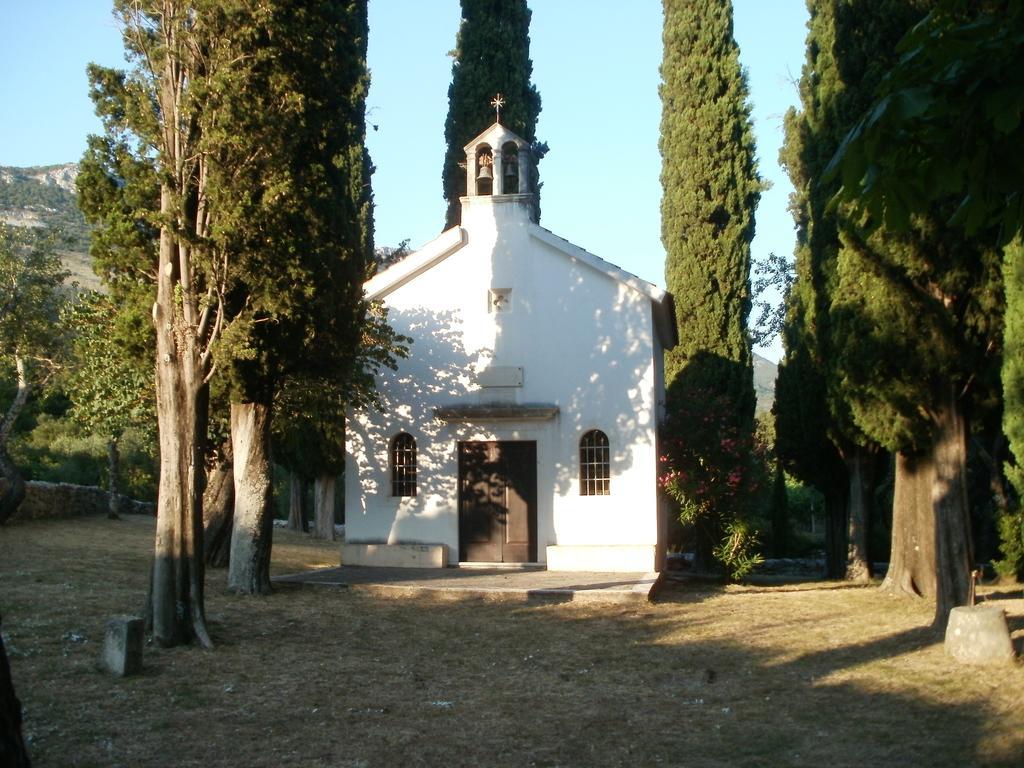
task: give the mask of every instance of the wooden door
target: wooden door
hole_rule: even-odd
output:
[[[460,531],[460,560],[491,562],[536,562],[537,554],[536,533],[536,443],[531,441],[459,443]]]

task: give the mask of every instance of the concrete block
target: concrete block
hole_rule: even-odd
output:
[[[141,618],[130,616],[114,616],[107,622],[100,662],[105,669],[114,675],[122,677],[139,673],[142,668],[142,655],[144,632],[144,624]]]
[[[946,653],[964,663],[974,664],[1005,663],[1014,659],[1015,654],[1003,608],[983,604],[981,605],[956,607],[951,610],[945,636],[944,646]]]
[[[446,544],[394,544],[344,543],[341,549],[341,564],[352,566],[427,568],[446,568],[448,563]]]
[[[656,560],[656,547],[652,545],[554,545],[546,547],[546,561],[547,569],[553,571],[627,572],[650,572],[655,570]]]

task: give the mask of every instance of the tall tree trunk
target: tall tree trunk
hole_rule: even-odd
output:
[[[203,459],[205,446],[206,369],[196,335],[195,298],[190,292],[191,281],[189,245],[178,242],[170,227],[162,228],[160,238],[157,298],[152,311],[156,336],[156,378],[160,465],[151,600],[153,638],[162,646],[172,646],[195,638],[203,647],[213,647],[205,623],[204,598],[204,576],[201,498],[205,476]],[[170,218],[175,217],[175,193],[166,183],[161,190],[161,212]]]
[[[315,520],[314,537],[334,541],[334,507],[336,478],[332,475],[321,475],[315,479],[314,494],[314,516]]]
[[[931,455],[917,457],[898,452],[895,461],[895,469],[890,564],[881,588],[891,593],[933,599],[936,594],[936,538],[931,494],[934,483],[934,467]]]
[[[208,566],[218,568],[228,567],[230,555],[234,500],[234,484],[231,442],[229,438],[223,442],[208,474],[208,479],[203,498],[205,561]]]
[[[15,513],[25,497],[25,485],[22,475],[7,453],[7,445],[15,423],[27,401],[29,393],[29,386],[24,358],[16,354],[15,359],[17,378],[17,389],[13,400],[0,424],[0,524],[2,524]]]
[[[119,519],[120,506],[120,497],[118,483],[120,468],[120,455],[117,437],[111,437],[108,442],[108,519]]]
[[[869,531],[875,480],[875,458],[871,451],[856,445],[845,460],[849,482],[847,521],[847,547],[845,563],[845,579],[850,581],[865,582],[871,579],[871,563],[869,553]]]
[[[11,768],[30,768],[30,761],[22,733],[22,711],[21,704],[15,693],[9,663],[3,642],[2,634],[0,634],[0,765]]]
[[[234,493],[235,499],[228,581],[229,588],[236,593],[249,594],[264,594],[270,591],[270,576],[269,571],[273,528],[270,442],[271,409],[267,403],[231,403],[231,433],[234,468]]]
[[[289,510],[288,527],[292,530],[305,532],[309,530],[306,512],[306,481],[297,473],[291,471],[290,476]]]
[[[951,383],[945,394],[945,400],[936,415],[936,426],[932,446],[935,470],[935,481],[932,491],[935,524],[937,588],[934,627],[944,632],[950,610],[954,607],[966,605],[970,598],[971,571],[973,554],[967,488],[966,419]]]
[[[847,552],[846,538],[847,534],[846,516],[847,512],[847,488],[834,487],[825,493],[825,545],[826,577],[832,579],[840,579],[844,577]]]

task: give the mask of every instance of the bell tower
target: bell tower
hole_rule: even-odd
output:
[[[534,197],[530,189],[530,144],[500,123],[500,109],[504,102],[500,94],[490,103],[496,108],[496,121],[463,148],[466,153],[467,195],[461,199],[464,216],[471,205],[511,203],[527,206],[533,218]]]

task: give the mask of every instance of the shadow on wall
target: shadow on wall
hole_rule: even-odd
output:
[[[407,432],[415,438],[417,449],[417,496],[427,501],[416,511],[429,514],[432,507],[431,499],[450,498],[456,491],[456,478],[445,475],[441,470],[449,458],[449,446],[441,433],[445,424],[433,417],[433,408],[440,402],[465,400],[471,384],[471,374],[478,355],[488,351],[479,349],[469,355],[463,343],[462,323],[457,311],[439,312],[419,310],[392,310],[390,314],[392,325],[397,331],[413,338],[408,360],[401,363],[398,372],[386,371],[384,382],[377,382],[386,419],[372,418],[362,422],[353,420],[351,431],[364,450],[356,454],[361,472],[389,466],[389,452],[392,439],[400,432]],[[365,494],[372,496],[391,496],[391,487],[372,487],[365,488]],[[409,369],[430,370],[430,376],[413,376]],[[411,500],[403,512],[411,513],[415,505]],[[387,385],[388,380],[398,385],[397,392]]]
[[[655,400],[654,330],[650,298],[533,236],[534,228],[524,219],[496,221],[510,213],[487,208],[475,212],[467,251],[457,251],[418,279],[424,303],[437,305],[440,290],[452,308],[409,307],[408,295],[396,299],[388,314],[394,329],[413,338],[409,359],[401,362],[398,372],[386,371],[378,381],[386,416],[352,426],[363,449],[360,470],[387,468],[389,443],[399,431],[407,431],[417,440],[419,477],[418,499],[399,502],[391,535],[402,522],[416,516],[435,516],[457,498],[457,461],[452,444],[462,433],[528,434],[522,423],[476,423],[449,425],[433,417],[433,408],[439,405],[506,403],[558,405],[558,438],[548,454],[554,496],[568,495],[578,475],[578,445],[583,433],[598,428],[609,436],[613,477],[634,468],[637,448],[647,448],[652,461],[650,484],[656,483],[656,422],[659,405]],[[521,389],[483,390],[476,385],[475,372],[490,366],[523,366],[525,383]],[[490,288],[511,288],[511,301],[508,312],[484,312]],[[391,496],[391,487],[365,486],[366,497]],[[437,279],[442,274],[452,277],[448,283]],[[474,261],[489,256],[489,264]]]

